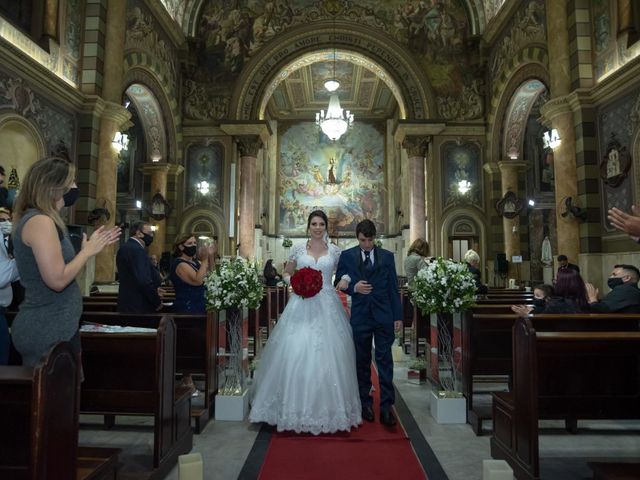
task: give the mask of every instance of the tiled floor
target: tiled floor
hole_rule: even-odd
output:
[[[601,422],[579,422],[579,434],[573,436],[562,429],[563,422],[541,422],[545,429],[540,438],[540,450],[542,478],[552,480],[583,480],[591,476],[585,461],[608,458],[640,459],[640,422]],[[482,460],[490,458],[489,434],[477,438],[468,425],[439,425],[430,417],[428,396],[430,389],[429,385],[416,385],[406,382],[406,368],[397,365],[395,373],[395,384],[404,401],[414,417],[423,435],[436,456],[450,480],[482,480]],[[229,480],[238,478],[259,431],[259,427],[245,422],[231,422],[211,421],[200,435],[194,435],[194,452],[201,453],[205,467],[205,479]],[[148,420],[118,417],[118,423],[124,425],[110,431],[82,426],[80,437],[80,442],[124,448],[122,459],[125,463],[118,478],[129,479],[139,479],[144,466],[150,462],[152,431]],[[170,480],[179,480],[177,466],[166,478]],[[137,424],[147,424],[146,431],[141,432],[131,427]],[[98,417],[83,417],[81,421],[99,422]]]

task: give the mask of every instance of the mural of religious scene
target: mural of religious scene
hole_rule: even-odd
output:
[[[454,142],[447,142],[441,147],[443,166],[443,199],[446,206],[450,205],[469,202],[473,204],[480,205],[481,199],[480,168],[481,158],[481,152],[478,144],[467,142],[462,143]],[[459,189],[459,183],[465,180],[471,183],[471,187],[469,191],[463,194]]]
[[[481,73],[470,67],[470,61],[465,54],[465,45],[470,33],[463,0],[389,0],[385,2],[370,0],[336,2],[311,0],[239,0],[235,2],[223,2],[208,0],[203,7],[196,35],[198,64],[204,67],[192,72],[189,80],[202,84],[214,82],[230,82],[237,77],[248,60],[272,37],[292,27],[317,21],[347,18],[385,32],[392,38],[407,46],[417,56],[438,96],[438,111],[443,118],[469,119],[482,117],[483,110]]]
[[[223,198],[223,189],[224,149],[220,144],[202,145],[193,145],[188,149],[187,162],[187,182],[186,190],[187,194],[186,207],[197,205],[221,206]]]
[[[331,236],[353,236],[356,224],[366,218],[375,222],[380,234],[386,232],[384,156],[384,136],[375,126],[359,122],[355,123],[352,130],[335,143],[331,141],[311,122],[294,124],[284,132],[280,140],[279,190],[280,194],[279,217],[279,234],[306,236],[307,215],[314,209],[321,208],[326,212],[329,218]]]

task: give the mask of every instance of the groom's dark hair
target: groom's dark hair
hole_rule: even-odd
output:
[[[368,238],[372,238],[376,236],[376,227],[374,223],[369,219],[365,219],[358,223],[356,227],[356,238],[361,234]]]

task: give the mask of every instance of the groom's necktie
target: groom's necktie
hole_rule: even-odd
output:
[[[372,270],[373,266],[371,259],[371,251],[363,251],[365,256],[365,259],[363,265],[365,272],[369,273]]]

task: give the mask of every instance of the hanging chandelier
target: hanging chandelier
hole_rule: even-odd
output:
[[[324,87],[330,94],[329,103],[327,109],[316,113],[316,123],[327,136],[333,141],[337,140],[353,125],[354,119],[354,115],[349,110],[345,110],[341,108],[337,92],[340,85],[336,78],[335,68],[336,64],[336,52],[334,47],[333,56],[333,74],[332,78],[324,83]]]

